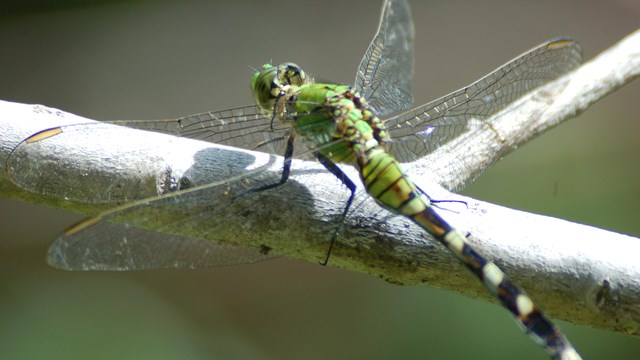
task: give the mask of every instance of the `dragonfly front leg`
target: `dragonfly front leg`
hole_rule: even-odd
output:
[[[287,138],[287,143],[284,156],[284,160],[282,172],[281,177],[279,181],[273,184],[266,185],[255,189],[250,190],[248,193],[252,193],[259,192],[275,188],[280,186],[284,184],[288,180],[290,173],[292,161],[294,146],[294,142],[295,136],[292,132]]]
[[[337,237],[344,223],[344,221],[353,201],[355,195],[356,187],[352,180],[330,159],[321,153],[317,151],[316,156],[320,163],[343,183],[350,191],[350,195],[342,213],[340,216],[338,225],[332,236],[324,261],[320,262],[321,265],[326,266],[328,262],[331,252]]]

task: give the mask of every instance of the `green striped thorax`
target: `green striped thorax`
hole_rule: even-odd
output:
[[[360,157],[369,150],[377,147],[385,142],[387,135],[381,122],[370,110],[365,99],[350,86],[333,84],[316,84],[294,63],[284,63],[277,66],[267,64],[254,74],[251,83],[255,101],[265,115],[273,120],[291,121],[296,133],[304,138],[311,148],[318,151],[335,162],[354,163],[358,156],[353,152],[361,153]]]

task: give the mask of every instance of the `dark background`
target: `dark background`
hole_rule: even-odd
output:
[[[0,359],[244,359],[409,358],[546,359],[513,322],[507,313],[497,306],[426,287],[397,287],[360,274],[283,259],[252,265],[196,271],[167,270],[132,273],[66,273],[49,268],[43,259],[51,239],[79,216],[56,210],[5,200],[0,202]],[[94,119],[164,118],[249,104],[252,100],[248,86],[251,69],[267,62],[295,61],[319,79],[349,83],[377,25],[381,1],[235,1],[207,2],[101,1],[82,7],[72,0],[44,6],[33,2],[4,2],[0,7],[0,99],[47,105]],[[640,152],[638,110],[640,83],[635,82],[608,97],[578,117],[526,145],[487,171],[464,193],[491,202],[640,236],[640,175],[636,161]],[[600,1],[497,1],[413,1],[417,58],[414,88],[416,103],[424,103],[471,82],[525,50],[558,35],[573,36],[581,41],[588,60],[639,27],[640,5],[636,0]],[[635,359],[640,353],[640,340],[560,322],[561,326],[586,358]]]

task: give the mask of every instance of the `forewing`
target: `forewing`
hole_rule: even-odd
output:
[[[277,121],[272,121],[270,117],[264,115],[258,106],[252,105],[219,111],[213,111],[189,115],[174,119],[152,120],[125,120],[109,121],[109,123],[145,130],[164,133],[187,138],[247,149],[282,155],[284,151],[285,141],[290,125]]]
[[[519,56],[472,84],[436,100],[385,120],[385,125],[389,132],[391,140],[388,144],[389,151],[401,162],[410,162],[422,157],[480,123],[472,120],[484,120],[503,109],[509,104],[538,87],[576,68],[582,62],[581,46],[570,38],[558,38],[547,42]]]
[[[414,67],[414,56],[413,51],[414,29],[409,7],[406,0],[387,0],[384,4],[378,29],[359,66],[355,80],[355,87],[365,98],[381,118],[409,109],[413,105],[412,86]]]

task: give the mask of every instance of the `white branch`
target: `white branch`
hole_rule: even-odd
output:
[[[334,220],[344,206],[347,190],[317,163],[294,160],[292,179],[279,188],[238,198],[228,197],[228,193],[250,181],[270,181],[280,176],[281,161],[278,157],[196,141],[103,124],[81,127],[67,127],[62,134],[25,146],[19,146],[24,139],[41,130],[63,125],[93,122],[85,118],[42,106],[0,102],[1,165],[0,190],[3,196],[88,213],[106,209],[115,203],[157,195],[187,178],[192,185],[206,184],[261,168],[260,180],[251,175],[234,183],[211,187],[205,196],[210,205],[201,209],[211,221],[182,222],[171,230],[187,236],[245,244],[250,247],[265,245],[299,258],[316,261],[325,255],[326,244],[318,244],[318,239],[328,239],[336,225]],[[640,69],[640,32],[636,32],[573,73],[549,85],[503,112],[507,115],[489,120],[494,132],[471,133],[463,140],[447,144],[435,153],[410,165],[409,174],[433,199],[463,199],[468,205],[445,203],[440,213],[454,225],[468,230],[481,240],[474,244],[479,251],[495,261],[551,315],[572,322],[634,335],[640,334],[640,239],[548,217],[517,211],[448,193],[435,183],[440,183],[449,188],[458,188],[495,160],[495,152],[502,156],[537,134],[585,110],[589,105],[638,76]],[[408,285],[422,284],[454,290],[475,298],[489,299],[483,288],[444,249],[408,220],[385,212],[360,188],[330,261],[331,265],[369,274],[394,283]],[[462,180],[457,179],[462,167],[477,169]],[[170,223],[178,211],[158,216]],[[354,179],[359,178],[355,170],[345,167],[345,172]],[[299,253],[300,243],[312,244]]]

